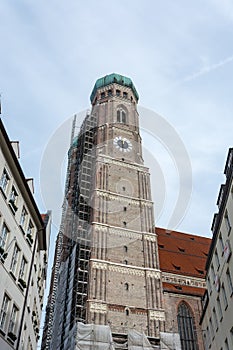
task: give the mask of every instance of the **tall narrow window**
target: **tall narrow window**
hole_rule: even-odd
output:
[[[224,284],[222,284],[222,289],[223,301],[225,309],[228,307],[228,303],[226,293]]]
[[[222,311],[221,303],[219,297],[217,299],[217,303],[219,318],[221,322],[223,316]]]
[[[19,279],[25,280],[25,278],[26,266],[27,262],[24,256],[23,256],[21,261],[19,275]]]
[[[227,230],[228,234],[230,233],[231,227],[230,219],[229,218],[228,213],[226,210],[224,217]]]
[[[9,232],[9,231],[6,225],[4,224],[3,224],[0,234],[0,247],[3,249],[7,248],[6,247],[7,236]]]
[[[32,235],[33,227],[33,225],[30,219],[28,226],[27,233],[28,235]]]
[[[117,111],[117,122],[126,124],[126,112],[121,108],[120,107]]]
[[[231,276],[229,269],[228,269],[226,273],[228,285],[229,291],[231,296],[233,293],[233,284]]]
[[[19,252],[19,248],[16,243],[14,249],[11,262],[10,269],[13,274],[15,274],[18,260]]]
[[[210,267],[211,272],[211,276],[213,284],[215,281],[215,273],[214,268],[212,263],[211,265],[211,269]]]
[[[16,212],[17,208],[17,201],[18,195],[16,190],[14,186],[13,185],[11,192],[9,202],[11,206],[11,207],[13,210],[13,212]]]
[[[230,350],[229,347],[228,340],[226,337],[225,341],[224,346],[225,344],[225,350]]]
[[[216,248],[214,255],[215,257],[215,261],[217,269],[219,269],[220,265],[220,263],[218,253]]]
[[[233,326],[230,330],[230,333],[232,346],[233,348]]]
[[[218,327],[218,321],[216,311],[214,307],[213,310],[213,316],[215,328],[215,331],[217,331]]]
[[[213,340],[214,336],[214,332],[212,320],[210,317],[209,321],[210,329],[211,337]]]
[[[198,348],[197,338],[195,330],[195,325],[194,318],[189,307],[186,303],[182,302],[181,302],[178,308],[177,321],[178,319],[178,326],[180,337],[182,350],[188,350],[190,349],[197,350]]]
[[[16,333],[16,325],[18,310],[18,308],[13,304],[12,310],[11,313],[9,325],[8,332],[9,334],[10,332],[14,334]]]
[[[23,207],[20,219],[20,224],[23,228],[26,220],[27,215],[27,211],[26,211],[25,207]]]
[[[6,192],[9,181],[9,176],[6,170],[4,168],[0,181],[0,187],[5,194]]]
[[[0,318],[0,329],[4,330],[6,323],[6,319],[9,306],[10,300],[10,298],[5,293],[3,300],[1,309]]]
[[[222,253],[223,253],[224,249],[224,244],[222,236],[222,235],[220,232],[219,239],[220,245]]]

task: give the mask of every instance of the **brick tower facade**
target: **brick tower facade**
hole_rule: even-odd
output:
[[[149,169],[143,165],[141,141],[139,129],[139,116],[137,110],[138,94],[130,78],[116,74],[112,74],[97,80],[91,95],[92,111],[86,116],[77,137],[72,131],[72,140],[68,158],[68,167],[62,220],[57,242],[57,253],[55,258],[42,345],[42,349],[76,349],[77,322],[98,325],[109,325],[115,344],[126,341],[129,330],[145,333],[152,344],[159,344],[160,331],[164,331],[165,315],[162,302],[161,272],[159,268],[157,237],[154,231],[153,204],[151,196]]]

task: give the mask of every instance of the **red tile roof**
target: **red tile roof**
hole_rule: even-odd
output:
[[[203,296],[205,292],[205,288],[196,287],[184,285],[173,284],[165,282],[163,282],[163,291],[168,292],[170,292],[180,294],[184,294],[189,295],[198,296],[202,297]]]
[[[190,234],[175,231],[171,231],[161,228],[156,228],[155,230],[158,237],[159,256],[160,264],[160,268],[162,272],[168,272],[181,275],[197,277],[201,278],[205,278],[206,271],[205,270],[205,266],[211,241],[210,238],[198,236]]]

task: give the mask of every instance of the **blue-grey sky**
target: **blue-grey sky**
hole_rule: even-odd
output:
[[[146,1],[132,0],[113,2],[105,1],[43,0],[35,2],[27,0],[16,1],[2,0],[0,7],[0,35],[1,39],[0,70],[0,91],[2,95],[2,104],[3,120],[11,139],[20,140],[21,150],[21,163],[27,177],[34,177],[37,201],[42,212],[46,210],[41,197],[39,180],[40,164],[46,147],[53,134],[64,121],[75,113],[90,108],[89,96],[97,78],[115,72],[131,77],[140,95],[139,103],[161,115],[170,123],[183,141],[190,158],[193,172],[193,187],[191,200],[185,217],[178,230],[209,236],[213,214],[216,210],[215,204],[220,184],[224,179],[222,174],[228,148],[232,145],[232,123],[233,101],[232,97],[233,55],[233,4],[231,0],[180,0]],[[167,199],[164,210],[175,199],[170,195],[177,185],[176,180],[166,183]],[[158,161],[161,145],[150,150]],[[156,173],[152,175],[153,188],[160,186]],[[156,225],[166,226],[166,219],[161,215]],[[61,207],[60,200],[56,200],[56,206]],[[163,173],[169,172],[163,164]],[[157,202],[153,197],[156,211]]]

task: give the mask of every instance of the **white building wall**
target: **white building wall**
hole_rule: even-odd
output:
[[[1,123],[0,138],[1,145],[0,150],[0,349],[36,349],[36,345],[38,340],[45,282],[47,262],[47,253],[41,245],[41,241],[39,237],[44,230],[44,226],[38,211],[35,208],[35,204],[30,200],[29,189],[25,180],[18,170],[18,161],[14,158],[12,150],[2,132],[3,127]],[[10,202],[12,187],[17,191],[17,197],[15,203],[15,210]],[[18,252],[14,269],[12,263],[14,255],[14,251],[16,244],[18,248]],[[6,187],[3,185],[2,176],[5,170],[8,178]],[[5,295],[10,299],[4,309],[4,298]],[[50,219],[46,233],[49,241],[50,229]],[[16,307],[17,309],[16,316],[13,320],[12,311]],[[24,258],[26,264],[22,275],[22,262]],[[22,212],[26,210],[25,220],[22,222]],[[7,234],[5,238],[4,234],[4,228],[7,227]],[[20,332],[20,325],[23,318],[22,329]],[[37,312],[33,317],[34,308]],[[14,321],[14,327],[10,321]],[[20,342],[17,346],[20,335]]]
[[[233,202],[232,161],[231,162],[231,170],[227,179],[225,187],[221,187],[218,202],[219,210],[218,217],[215,215],[212,228],[216,235],[215,243],[212,247],[211,252],[211,258],[209,261],[209,268],[207,272],[207,283],[209,302],[203,319],[202,326],[205,342],[205,349],[215,349],[229,350],[233,349],[233,257],[231,253],[233,245]]]

